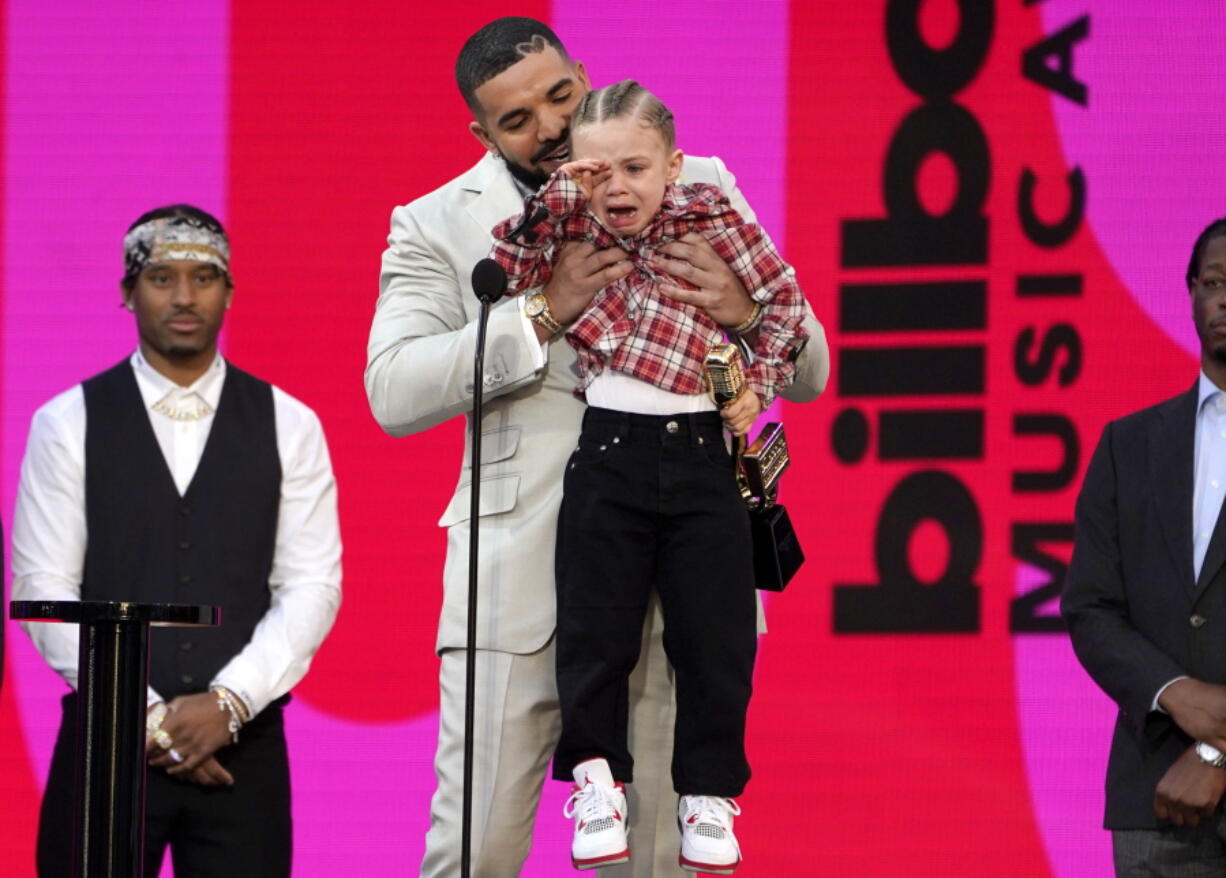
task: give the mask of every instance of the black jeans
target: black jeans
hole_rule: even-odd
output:
[[[733,462],[725,447],[720,416],[714,412],[652,417],[589,407],[578,446],[566,469],[557,543],[558,626],[557,631],[558,686],[563,728],[554,763],[554,777],[569,781],[575,763],[598,756],[608,759],[615,780],[633,781],[633,761],[627,745],[628,677],[636,664],[650,589],[658,590],[665,620],[664,645],[675,675],[677,709],[672,766],[674,787],[681,794],[739,796],[750,774],[744,750],[745,718],[751,691],[756,642],[756,603],[748,516],[735,485]]]

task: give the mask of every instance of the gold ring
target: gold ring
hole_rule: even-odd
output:
[[[159,702],[147,713],[146,727],[147,735],[152,736],[161,726],[168,712],[165,703]]]
[[[153,735],[153,739],[162,750],[170,750],[173,746],[173,741],[169,734],[163,729],[159,728]]]

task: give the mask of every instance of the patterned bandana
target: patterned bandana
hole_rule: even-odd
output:
[[[123,242],[126,277],[136,277],[148,264],[175,260],[189,260],[212,264],[228,275],[229,271],[230,245],[224,233],[210,228],[196,218],[175,216],[153,219],[136,227],[125,235]]]

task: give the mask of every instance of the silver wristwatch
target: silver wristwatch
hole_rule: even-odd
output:
[[[1195,746],[1195,751],[1200,760],[1204,763],[1217,768],[1226,768],[1226,754],[1217,748],[1203,742],[1197,742]]]

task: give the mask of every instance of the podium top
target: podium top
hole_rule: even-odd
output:
[[[19,601],[10,602],[10,618],[17,620],[81,623],[145,623],[156,626],[216,626],[220,624],[221,608],[211,606],[117,601]]]

